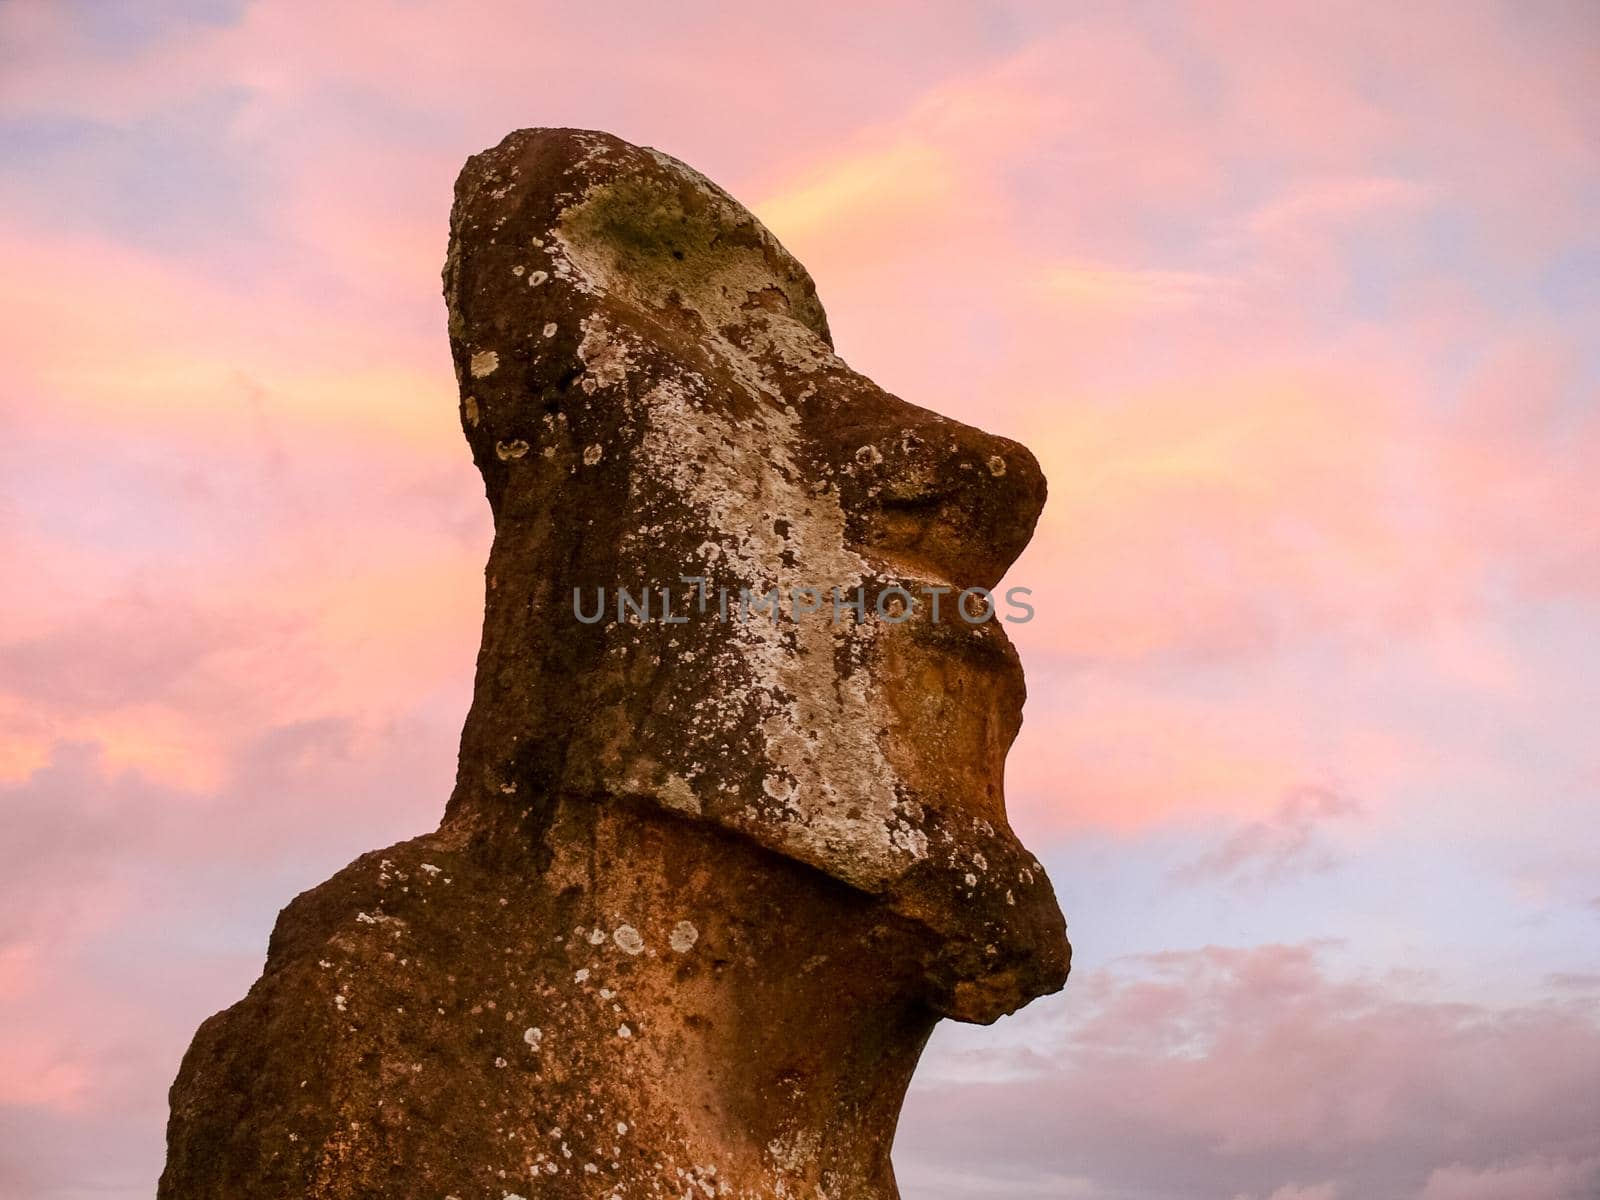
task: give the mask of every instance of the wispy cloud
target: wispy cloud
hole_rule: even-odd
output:
[[[1171,877],[1187,886],[1220,883],[1235,885],[1272,883],[1290,876],[1329,870],[1338,862],[1334,852],[1319,835],[1326,823],[1360,813],[1360,806],[1352,799],[1330,788],[1302,787],[1289,794],[1269,817],[1245,824],[1198,858],[1173,870]]]

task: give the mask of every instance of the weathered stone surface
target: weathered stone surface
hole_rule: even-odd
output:
[[[938,1017],[987,1022],[1064,983],[1069,951],[1049,881],[1007,827],[1000,782],[1024,698],[1020,665],[1000,622],[956,619],[952,593],[935,621],[927,588],[992,587],[1031,536],[1046,489],[1027,450],[904,403],[853,372],[833,354],[825,316],[807,272],[732,198],[678,161],[595,132],[528,129],[469,161],[458,182],[444,282],[464,429],[495,515],[483,639],[455,788],[439,831],[366,856],[286,907],[272,936],[264,975],[242,1001],[202,1025],[174,1083],[163,1197],[318,1197],[895,1197],[889,1151],[905,1085]],[[738,594],[819,588],[823,611],[738,620]],[[616,620],[615,588],[670,589],[676,622],[628,620]],[[828,589],[860,589],[868,615],[834,622]],[[596,588],[606,588],[608,615],[590,624],[574,615],[574,588],[592,614]],[[917,598],[908,620],[875,602],[897,585]]]

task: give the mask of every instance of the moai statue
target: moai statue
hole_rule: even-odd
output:
[[[202,1025],[174,1083],[163,1200],[271,1200],[729,1197],[882,1200],[897,1196],[889,1152],[906,1085],[939,1018],[986,1023],[1064,985],[1070,959],[1063,920],[1047,878],[1006,824],[1003,761],[1019,726],[1025,688],[1003,618],[1021,611],[990,592],[1030,538],[1045,497],[1043,476],[1027,449],[905,403],[851,370],[833,352],[825,315],[808,274],[740,204],[680,161],[597,132],[524,129],[468,162],[458,181],[444,282],[464,430],[495,515],[482,644],[454,790],[439,831],[365,856],[286,907],[273,933],[264,974],[242,1001]]]

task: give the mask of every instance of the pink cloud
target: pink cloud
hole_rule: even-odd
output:
[[[1455,1165],[1436,1169],[1431,1173],[1419,1200],[1501,1200],[1506,1197],[1515,1197],[1519,1200],[1582,1200],[1600,1186],[1600,1159],[1592,1158],[1579,1160],[1549,1159],[1539,1158],[1515,1164],[1498,1165],[1479,1169]]]
[[[1266,946],[1165,953],[1121,962],[1074,980],[1070,1002],[1020,1016],[1009,1057],[999,1062],[991,1049],[938,1057],[913,1091],[897,1156],[903,1180],[926,1184],[930,1198],[957,1195],[937,1183],[944,1162],[986,1161],[990,1186],[1053,1177],[1088,1179],[1100,1195],[1445,1196],[1456,1180],[1494,1180],[1507,1161],[1549,1163],[1547,1168],[1523,1167],[1529,1180],[1582,1181],[1599,1149],[1600,1030],[1588,1016],[1557,1007],[1498,1010],[1431,999],[1398,980],[1340,978],[1328,970],[1311,947]],[[1578,1196],[1578,1191],[1548,1190],[1527,1195]]]

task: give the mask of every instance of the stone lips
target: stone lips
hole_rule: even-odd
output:
[[[904,1085],[937,1015],[987,1022],[1065,981],[1069,948],[1048,879],[1007,826],[1000,782],[1025,695],[1017,655],[999,625],[776,622],[582,625],[571,619],[571,590],[700,574],[731,590],[808,585],[992,587],[1029,539],[1044,499],[1044,479],[1026,449],[906,404],[850,370],[833,352],[825,314],[807,272],[731,197],[678,161],[595,132],[526,129],[469,161],[458,181],[444,281],[464,429],[495,515],[483,638],[455,787],[440,832],[365,858],[284,910],[262,978],[244,1001],[202,1026],[175,1085],[163,1195],[500,1195],[679,1195],[687,1180],[716,1194],[894,1196],[888,1151]]]

